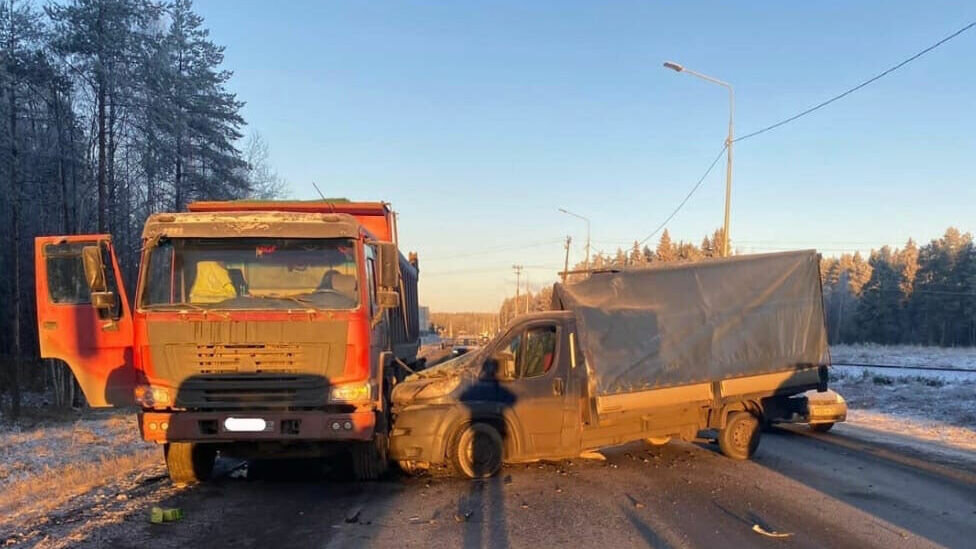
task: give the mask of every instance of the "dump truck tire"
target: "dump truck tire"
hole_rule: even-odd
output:
[[[172,481],[177,484],[191,484],[209,480],[213,471],[216,455],[216,449],[213,445],[187,442],[171,442],[164,445],[164,454],[169,476]]]
[[[721,452],[729,458],[739,460],[749,459],[754,453],[758,446],[761,432],[759,419],[751,413],[743,411],[737,411],[729,414],[726,423],[726,427],[718,432],[718,441]]]
[[[809,427],[812,431],[820,433],[825,433],[831,430],[836,423],[831,422],[829,423],[825,423],[809,424]]]
[[[382,434],[377,434],[373,441],[358,443],[353,448],[351,453],[353,474],[356,480],[365,481],[377,480],[387,472],[389,465],[386,436]]]
[[[456,438],[451,457],[454,468],[458,473],[471,479],[482,479],[491,477],[498,473],[502,468],[504,452],[503,440],[497,429],[488,423],[473,423],[466,426],[461,430]]]

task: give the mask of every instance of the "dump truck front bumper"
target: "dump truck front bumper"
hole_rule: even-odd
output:
[[[372,410],[348,413],[333,413],[317,411],[285,411],[279,412],[265,411],[203,412],[181,411],[167,412],[143,411],[138,414],[140,431],[144,440],[157,443],[182,442],[277,441],[299,440],[312,441],[365,441],[373,439],[376,423],[376,415]]]

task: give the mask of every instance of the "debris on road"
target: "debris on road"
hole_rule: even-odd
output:
[[[345,523],[355,523],[359,522],[359,518],[362,511],[362,506],[356,506],[348,511],[345,518]]]
[[[768,531],[758,524],[754,524],[752,530],[762,535],[767,537],[778,538],[787,538],[793,536],[793,533],[784,533],[773,531]]]
[[[153,507],[151,510],[150,523],[159,524],[166,522],[174,522],[182,519],[184,516],[182,509],[176,508],[167,508]]]
[[[473,514],[474,510],[462,510],[455,513],[454,517],[456,522],[467,522]]]

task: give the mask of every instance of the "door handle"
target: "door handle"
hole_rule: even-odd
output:
[[[553,381],[553,395],[562,395],[564,392],[564,382],[562,378],[555,378]]]

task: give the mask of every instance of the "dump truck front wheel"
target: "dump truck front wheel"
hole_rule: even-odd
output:
[[[729,458],[740,460],[748,459],[753,455],[759,444],[761,428],[758,418],[749,412],[741,411],[729,413],[725,428],[718,432],[718,441],[721,452]]]
[[[376,434],[373,441],[356,443],[352,450],[352,469],[356,480],[365,481],[376,480],[386,473],[389,465],[387,450],[387,437],[382,434]]]
[[[164,445],[164,454],[169,476],[172,481],[177,484],[190,484],[209,480],[213,471],[216,455],[216,449],[213,445],[187,442],[171,442]]]
[[[471,479],[484,479],[495,475],[501,470],[504,452],[503,441],[497,429],[488,423],[473,423],[464,427],[457,436],[452,451],[452,462],[456,471]]]

